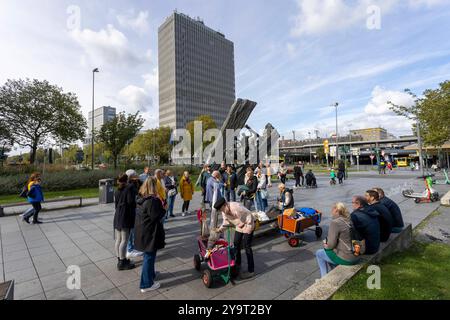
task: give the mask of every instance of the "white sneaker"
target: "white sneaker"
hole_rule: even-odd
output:
[[[185,212],[183,212],[182,215],[182,217],[185,217],[187,213]]]
[[[127,252],[126,257],[128,259],[136,258],[141,257],[142,257],[144,253],[134,250],[131,252]]]
[[[156,282],[154,282],[153,286],[149,288],[145,289],[140,289],[141,293],[145,293],[154,291],[160,288],[160,283]]]

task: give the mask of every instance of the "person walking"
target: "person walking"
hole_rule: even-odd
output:
[[[135,186],[129,183],[129,178],[126,174],[122,174],[118,180],[118,189],[115,194],[115,205],[114,226],[116,243],[115,241],[115,250],[118,260],[117,269],[120,271],[133,269],[135,266],[130,260],[126,258],[127,246],[130,236],[130,231],[134,228],[136,211],[136,195]]]
[[[234,246],[236,253],[235,261],[238,271],[241,266],[241,248],[244,246],[247,258],[248,269],[247,272],[240,272],[240,279],[248,279],[254,277],[255,273],[255,268],[252,247],[252,241],[254,236],[255,226],[255,221],[250,211],[237,202],[227,203],[224,198],[220,198],[215,204],[215,210],[222,212],[223,222],[222,226],[218,230],[219,233],[224,233],[225,227],[231,225],[236,227],[234,242]]]
[[[170,218],[168,217],[175,218],[175,216],[173,212],[176,198],[178,192],[177,191],[177,180],[175,176],[173,174],[171,170],[167,170],[164,180],[165,187],[167,196],[167,206],[168,206],[166,218]]]
[[[195,191],[194,186],[190,178],[190,175],[188,171],[184,172],[183,176],[180,181],[180,195],[184,202],[182,208],[182,216],[184,217],[188,214],[189,210],[190,200],[191,202]]]
[[[32,224],[43,224],[38,218],[40,212],[42,208],[41,204],[44,200],[44,195],[42,190],[41,183],[42,182],[40,173],[33,173],[30,177],[27,184],[28,193],[27,194],[27,198],[28,202],[32,205],[33,209],[24,215],[23,220],[28,223],[30,218],[33,217]]]
[[[294,176],[296,181],[295,188],[301,187],[304,186],[304,177],[302,165],[302,164],[301,160],[294,168]],[[300,182],[301,179],[301,184]]]
[[[232,167],[231,166],[227,166],[226,172],[222,175],[225,189],[225,199],[229,202],[236,202],[237,177],[237,176],[233,171]]]
[[[331,271],[338,265],[354,265],[358,263],[359,259],[354,254],[352,248],[352,237],[351,233],[352,225],[349,212],[343,203],[336,203],[332,209],[332,220],[329,227],[328,236],[326,240],[324,240],[324,248],[317,251],[316,256],[322,278]]]
[[[163,204],[157,193],[157,179],[151,176],[141,187],[137,199],[137,205],[135,231],[135,244],[137,249],[144,252],[144,256],[141,275],[140,286],[141,293],[145,293],[154,291],[160,288],[160,283],[155,282],[157,275],[155,268],[155,263],[157,252],[165,247],[165,230],[162,222],[166,214]]]

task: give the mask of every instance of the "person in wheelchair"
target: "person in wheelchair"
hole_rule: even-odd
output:
[[[308,188],[317,188],[317,181],[315,176],[311,169],[310,171],[309,169],[305,177],[306,181],[306,184]]]

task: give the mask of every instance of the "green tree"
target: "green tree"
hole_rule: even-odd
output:
[[[408,89],[404,90],[414,98],[414,104],[410,106],[397,105],[391,102],[391,109],[397,114],[415,121],[419,121],[421,128],[421,135],[423,138],[426,145],[440,147],[449,139],[450,135],[450,81],[442,82],[439,88],[434,90],[430,89],[426,90],[423,94],[423,97],[418,97]]]
[[[71,93],[64,93],[62,88],[52,85],[47,81],[31,80],[8,80],[0,89],[0,119],[6,127],[13,135],[16,143],[23,147],[30,147],[31,151],[30,163],[35,163],[37,149],[44,144],[53,141],[57,141],[63,143],[68,143],[85,138],[86,121],[80,111],[81,107],[75,94]]]
[[[145,121],[139,113],[126,115],[125,112],[121,112],[114,119],[102,126],[99,133],[97,135],[97,141],[103,143],[105,150],[110,152],[114,163],[114,168],[117,169],[119,155],[123,152],[126,146],[131,143],[142,128]]]
[[[7,159],[7,153],[10,152],[13,145],[13,139],[11,134],[1,119],[0,120],[0,162],[1,166],[3,166],[3,162]]]
[[[129,146],[126,151],[126,155],[130,158],[136,157],[142,160],[149,156],[155,157],[159,158],[160,163],[168,163],[171,150],[170,140],[171,134],[171,129],[168,127],[161,127],[159,128],[151,129],[142,134],[138,135]]]
[[[194,130],[195,122],[197,121],[202,122],[202,136],[203,136],[205,132],[211,129],[216,129],[217,125],[213,119],[210,115],[202,115],[198,117],[195,120],[188,123],[186,128],[189,132],[191,136],[191,146],[192,154],[193,156],[195,151],[194,148]],[[204,142],[203,147],[204,148],[212,142]]]
[[[321,164],[322,162],[323,164],[323,161],[326,157],[325,150],[324,152],[324,148],[323,146],[318,148],[317,147],[316,153],[317,157]]]

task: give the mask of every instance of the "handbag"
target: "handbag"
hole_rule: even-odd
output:
[[[177,189],[175,188],[168,191],[168,197],[172,197],[177,195]]]
[[[19,197],[23,198],[27,198],[28,196],[28,189],[26,185],[22,188],[21,194],[20,192]]]

